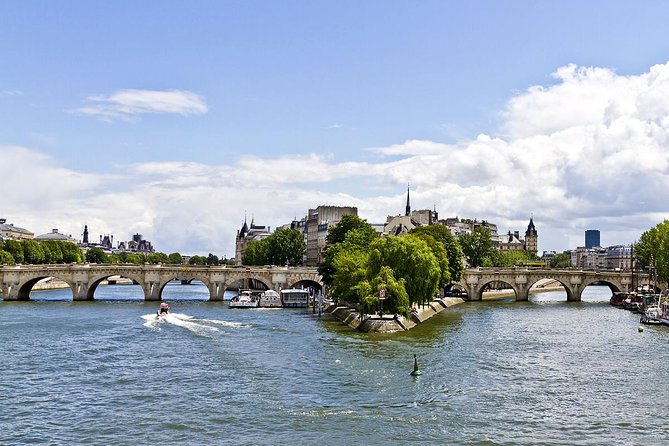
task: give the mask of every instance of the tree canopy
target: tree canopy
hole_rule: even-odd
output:
[[[242,259],[242,264],[259,266],[264,265],[285,265],[296,266],[302,264],[306,248],[303,235],[299,230],[287,228],[280,228],[270,235],[262,239],[251,241],[247,246]]]
[[[448,228],[442,225],[430,225],[428,226],[422,226],[414,228],[410,233],[417,234],[427,234],[431,236],[437,241],[442,243],[445,249],[448,260],[448,268],[450,275],[450,280],[457,281],[461,279],[464,270],[463,253],[461,246]]]
[[[476,226],[471,233],[466,233],[459,236],[458,241],[470,267],[479,267],[487,264],[492,264],[492,256],[494,255],[490,230],[482,226]]]
[[[558,253],[551,258],[550,263],[550,268],[567,268],[571,266],[571,258],[568,254],[564,253]]]
[[[643,233],[639,241],[634,247],[634,254],[636,261],[636,268],[644,270],[653,274],[655,279],[661,282],[669,284],[669,221],[665,220],[663,222],[648,230]]]

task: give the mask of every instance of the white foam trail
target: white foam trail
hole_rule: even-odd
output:
[[[144,315],[140,317],[146,321],[143,324],[143,326],[151,329],[160,330],[160,329],[157,325],[161,323],[161,319],[155,314],[151,314],[147,315]]]
[[[212,319],[197,319],[200,321],[228,327],[233,328],[246,328],[251,327],[251,325],[238,322],[234,322]]]
[[[196,323],[189,320],[194,318],[188,316],[176,314],[168,314],[161,317],[164,321],[187,329],[197,334],[204,334],[208,332],[221,332],[218,328],[203,324]]]

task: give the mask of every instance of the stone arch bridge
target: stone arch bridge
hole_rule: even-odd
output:
[[[29,300],[32,288],[39,281],[46,278],[58,279],[68,284],[71,289],[74,301],[93,300],[96,287],[103,281],[113,276],[121,276],[133,281],[142,287],[145,301],[159,301],[166,284],[175,279],[187,283],[198,279],[208,288],[211,301],[222,301],[225,290],[240,282],[247,283],[251,279],[261,282],[269,289],[278,290],[285,288],[290,288],[301,285],[322,289],[323,284],[316,268],[271,266],[262,267],[163,265],[94,264],[72,264],[68,265],[34,265],[0,266],[0,296],[5,300]]]
[[[573,269],[517,268],[473,268],[465,270],[461,282],[451,285],[461,287],[467,294],[466,300],[476,301],[482,300],[483,292],[490,284],[501,283],[506,284],[512,288],[518,301],[524,301],[528,300],[530,288],[539,281],[543,279],[550,279],[559,282],[567,292],[567,301],[581,301],[582,292],[587,286],[596,284],[609,286],[612,292],[631,291],[633,280],[633,272],[627,271],[590,270]],[[635,274],[637,280],[648,281],[648,274]]]

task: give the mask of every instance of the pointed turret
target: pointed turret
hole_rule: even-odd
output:
[[[409,184],[407,187],[407,199],[405,212],[405,216],[410,216],[411,214],[410,200],[409,189]]]

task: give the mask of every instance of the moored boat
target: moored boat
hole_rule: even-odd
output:
[[[282,303],[280,295],[276,291],[272,290],[266,290],[260,294],[259,301],[259,307],[267,308],[282,307]]]
[[[249,291],[245,289],[244,291],[240,291],[239,295],[231,299],[229,304],[229,308],[254,308],[258,307],[258,298]]]
[[[283,307],[294,308],[304,308],[308,306],[309,300],[309,293],[307,290],[299,289],[285,289],[281,291],[281,299]]]

